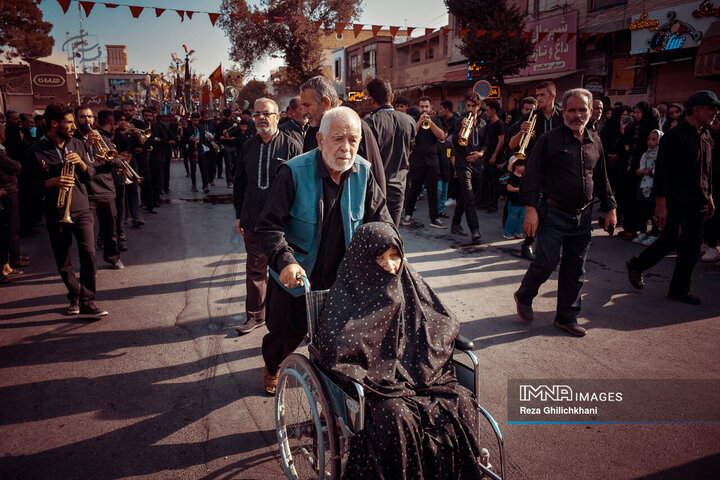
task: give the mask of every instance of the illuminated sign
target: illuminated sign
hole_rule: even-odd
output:
[[[679,5],[635,15],[631,17],[630,29],[631,33],[631,45],[630,54],[650,53],[696,47],[700,44],[704,33],[713,21],[717,20],[716,13],[720,15],[720,9],[715,8],[712,2],[706,0],[701,3],[697,2]]]
[[[708,0],[704,0],[697,9],[692,12],[692,16],[696,18],[701,18],[707,16],[712,16],[720,18],[720,8],[716,8],[713,3]]]
[[[349,92],[348,97],[349,101],[354,102],[359,102],[363,100],[364,98],[364,92],[361,91],[357,92],[351,92],[353,91]]]
[[[648,13],[643,13],[639,19],[633,21],[630,25],[630,30],[638,30],[642,29],[647,28],[651,31],[656,31],[659,25],[659,20],[646,20]]]

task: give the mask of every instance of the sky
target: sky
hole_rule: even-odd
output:
[[[173,11],[165,11],[160,17],[156,17],[154,7],[207,12],[220,12],[220,0],[109,0],[116,3],[146,7],[137,19],[133,18],[127,5],[112,9],[106,8],[103,1],[96,4],[88,17],[79,14],[77,1],[73,0],[65,15],[57,0],[43,0],[40,5],[44,20],[54,24],[51,33],[55,40],[53,55],[43,60],[61,64],[67,64],[67,54],[60,50],[68,38],[78,35],[80,28],[85,29],[89,46],[99,45],[102,55],[96,62],[105,60],[105,45],[127,45],[128,68],[140,72],[168,72],[173,51],[184,59],[183,44],[195,50],[196,61],[191,64],[192,70],[207,76],[221,63],[224,70],[234,64],[229,58],[230,43],[221,27],[212,27],[207,13],[196,13],[191,20],[187,18],[181,23],[179,15]],[[423,28],[436,28],[447,24],[447,12],[443,0],[363,0],[363,11],[357,23],[380,25],[409,26],[418,28],[412,36],[425,34]],[[249,78],[267,79],[270,70],[283,64],[282,60],[266,60],[256,67]],[[97,47],[88,52],[88,56],[97,55]],[[257,1],[249,0],[248,4],[257,4]]]

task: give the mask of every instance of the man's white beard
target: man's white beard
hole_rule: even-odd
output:
[[[258,134],[265,136],[273,135],[275,133],[271,126],[266,126],[268,127],[256,127]]]

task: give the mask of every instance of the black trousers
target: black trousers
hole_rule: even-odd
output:
[[[165,160],[165,156],[150,159],[150,166],[152,181],[152,194],[153,204],[159,202],[163,190],[164,182]]]
[[[94,223],[91,211],[72,213],[73,224],[66,224],[57,222],[57,214],[50,212],[47,216],[47,227],[52,249],[61,278],[68,291],[67,298],[71,300],[79,299],[81,305],[86,305],[94,300],[96,292],[96,262],[94,240]],[[78,247],[80,259],[80,276],[79,281],[75,274],[72,263],[72,237],[75,237]]]
[[[266,323],[269,333],[263,337],[262,346],[262,352],[266,368],[270,374],[276,374],[282,361],[294,351],[302,341],[307,332],[307,321],[304,296],[294,297],[282,289],[273,278],[268,281],[266,304]]]
[[[243,238],[247,255],[246,266],[246,298],[245,303],[246,315],[247,321],[254,320],[260,321],[265,319],[266,309],[266,296],[268,280],[268,258],[262,249],[262,236],[246,231]]]
[[[416,166],[411,166],[408,177],[410,183],[405,196],[405,215],[412,215],[414,211],[418,196],[422,191],[424,184],[427,190],[427,195],[429,207],[429,214],[431,221],[439,217],[438,208],[438,199],[437,190],[439,174],[439,167],[436,165],[418,165]]]
[[[139,175],[144,177],[144,181],[140,185],[140,195],[143,205],[149,210],[154,210],[154,196],[153,189],[155,183],[153,177],[153,173],[150,166],[150,161],[145,153],[136,154],[136,159],[138,170],[137,169]]]
[[[117,210],[114,198],[90,199],[90,210],[93,217],[97,216],[100,236],[103,238],[104,260],[109,263],[115,263],[120,257],[117,228]]]
[[[400,219],[402,213],[408,173],[407,168],[399,171],[391,178],[386,181],[386,199],[388,211],[396,226],[399,226]]]
[[[208,160],[206,155],[201,154],[194,158],[192,151],[190,154],[190,174],[191,178],[192,186],[196,186],[196,172],[198,167],[200,171],[202,184],[202,188],[207,188],[209,182],[208,179]]]
[[[123,225],[125,217],[126,207],[125,209],[126,187],[123,181],[115,183],[116,192],[115,205],[117,214],[116,215],[116,229],[118,237],[122,236],[123,230]]]
[[[217,157],[217,153],[210,146],[210,150],[204,154],[207,161],[207,167],[206,167],[208,183],[213,182],[216,177],[216,172],[217,164],[216,166]]]
[[[479,230],[479,223],[476,210],[476,203],[475,191],[482,183],[482,166],[469,163],[464,165],[456,164],[457,179],[459,187],[459,193],[456,206],[452,220],[452,225],[460,225],[462,221],[462,217],[464,212],[470,231]]]
[[[8,259],[3,262],[0,266],[5,263],[15,264],[20,258],[20,223],[21,225],[20,214],[19,196],[18,192],[8,194],[0,199],[0,201],[4,208],[4,211],[0,215],[4,215],[4,219],[7,237],[7,253]],[[0,260],[3,260],[2,252],[0,252]]]
[[[168,193],[170,192],[169,179],[170,175],[170,171],[172,156],[172,147],[168,146],[164,164],[163,177],[163,192]]]
[[[221,152],[222,158],[224,162],[225,168],[225,177],[228,185],[233,181],[234,175],[235,156],[236,154],[234,148],[225,147]],[[222,168],[220,168],[220,173],[222,173]],[[222,166],[222,163],[219,164]]]
[[[526,305],[531,305],[533,300],[537,296],[539,288],[550,276],[559,262],[557,308],[555,320],[561,323],[575,323],[581,309],[581,300],[580,291],[582,287],[585,264],[591,238],[592,208],[588,208],[578,216],[547,205],[542,199],[537,207],[539,223],[536,235],[536,257],[528,269],[516,294],[519,301]]]
[[[675,250],[677,251],[676,262],[669,288],[669,293],[673,295],[683,295],[689,292],[692,273],[700,255],[700,249],[702,242],[702,230],[707,214],[707,205],[700,207],[692,207],[669,209],[665,227],[659,238],[639,255],[630,259],[630,268],[642,272],[654,266],[669,253]]]

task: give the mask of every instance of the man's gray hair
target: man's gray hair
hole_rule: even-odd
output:
[[[593,96],[591,92],[586,89],[582,88],[575,88],[565,92],[564,96],[563,94],[562,106],[564,110],[570,97],[575,97],[586,98],[586,101],[591,110],[592,109],[593,101]]]
[[[327,78],[321,75],[318,75],[307,80],[300,88],[300,92],[301,92],[307,89],[312,89],[316,100],[320,105],[324,105],[324,98],[328,99],[330,103],[330,108],[336,107],[341,104],[339,97],[333,86]]]
[[[357,124],[360,135],[362,135],[361,120],[358,114],[352,109],[348,107],[340,106],[341,107],[336,107],[326,111],[322,118],[319,129],[319,133],[326,139],[329,134],[329,129],[332,122],[336,120],[344,120],[353,121]]]
[[[253,106],[257,105],[259,103],[269,103],[275,106],[275,111],[279,113],[279,108],[275,100],[270,99],[270,98],[263,97],[255,100]]]

